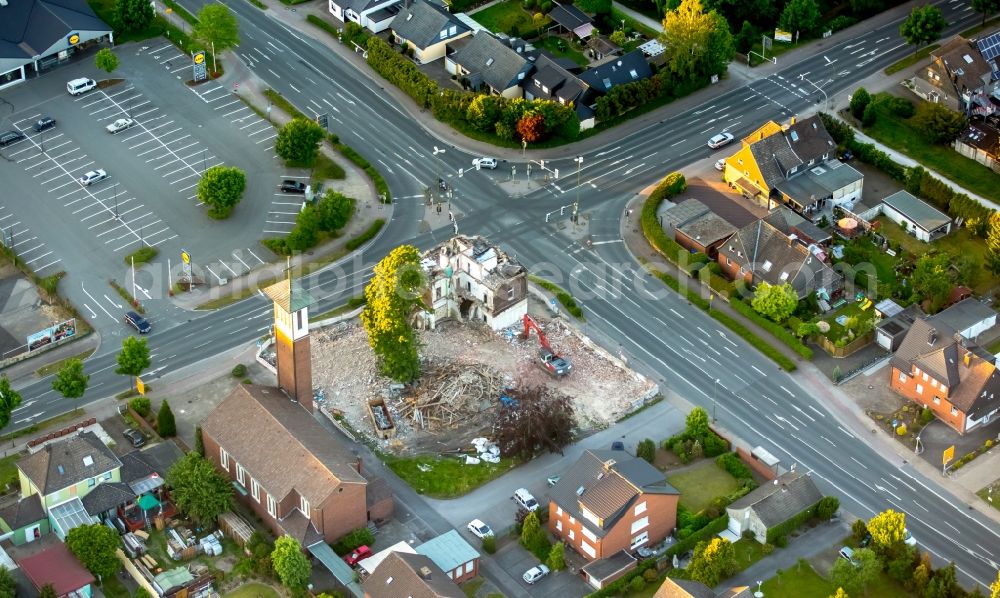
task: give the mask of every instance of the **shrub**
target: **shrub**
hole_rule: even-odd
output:
[[[735,452],[721,454],[716,460],[717,465],[726,471],[736,479],[752,479],[752,473],[750,469],[738,456]]]
[[[906,435],[908,430],[907,431],[907,427],[905,423],[903,423],[898,426],[895,430],[897,435],[901,437]]]
[[[782,534],[774,538],[774,543],[777,547],[781,548],[785,548],[788,544],[788,540],[786,535]]]
[[[839,508],[839,499],[832,496],[827,496],[820,500],[816,507],[816,517],[823,520],[830,520]]]
[[[862,541],[868,533],[867,526],[866,522],[862,519],[858,519],[853,523],[851,528],[852,532],[852,538],[857,542]]]
[[[841,15],[829,22],[828,28],[832,31],[836,32],[851,26],[858,21],[855,17],[845,15]]]
[[[163,400],[157,418],[157,432],[161,437],[166,438],[176,436],[176,424],[174,416],[167,400]]]
[[[246,366],[243,364],[238,364],[231,370],[231,375],[236,378],[242,378],[246,376],[247,370]]]
[[[484,537],[482,541],[482,547],[484,551],[488,554],[494,554],[496,551],[496,539],[494,535],[489,535]]]
[[[656,446],[653,440],[647,438],[643,440],[637,445],[636,456],[645,460],[650,463],[653,463],[655,456]]]
[[[645,589],[646,583],[642,576],[635,576],[629,584],[629,588],[631,592],[638,593]]]
[[[659,576],[655,568],[650,568],[641,573],[644,580],[649,583],[652,583],[658,580]]]
[[[858,119],[862,119],[867,108],[871,102],[871,95],[862,87],[856,90],[852,95],[850,101],[850,110],[853,116]]]
[[[684,192],[687,188],[685,176],[679,172],[672,172],[665,177],[657,186],[649,196],[650,200],[660,201],[671,198]]]
[[[366,527],[360,527],[350,532],[333,545],[334,551],[339,555],[343,556],[358,547],[364,545],[371,547],[375,542],[375,535]]]
[[[864,111],[862,116],[861,121],[863,127],[870,127],[876,122],[878,114],[875,104],[869,103],[866,107]]]
[[[766,557],[766,555],[770,555],[774,551],[775,547],[774,545],[769,543],[765,543],[762,547],[762,552]]]
[[[725,453],[729,450],[729,442],[716,434],[711,432],[703,438],[704,455],[710,458],[714,458]]]

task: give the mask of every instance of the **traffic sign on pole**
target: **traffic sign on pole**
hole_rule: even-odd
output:
[[[942,458],[942,464],[947,465],[954,457],[955,450],[955,446],[951,445],[943,451]]]
[[[136,380],[136,388],[138,393],[143,396],[145,395],[145,387],[144,382],[140,379],[142,378],[137,377]]]

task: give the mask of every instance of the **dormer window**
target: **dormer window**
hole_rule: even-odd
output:
[[[439,35],[440,39],[443,40],[447,38],[448,34],[447,30],[441,30],[441,31]]]
[[[763,272],[769,272],[773,265],[771,261],[767,260],[768,261],[765,261],[761,268]]]
[[[486,63],[485,63],[487,67],[491,66],[494,62],[494,58],[490,57],[492,58],[487,59]]]
[[[458,26],[452,25],[449,30],[449,34],[453,36],[457,34],[457,27]]]

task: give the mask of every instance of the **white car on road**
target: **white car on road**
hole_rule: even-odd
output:
[[[89,186],[93,183],[105,179],[108,175],[104,169],[97,169],[97,170],[86,172],[79,180],[80,183],[85,186]]]
[[[488,536],[493,536],[494,532],[489,526],[479,519],[475,519],[466,526],[470,532],[478,538],[482,539]]]
[[[482,157],[480,158],[473,159],[472,163],[474,167],[484,168],[491,169],[496,169],[498,165],[498,162],[496,158],[488,157]]]
[[[734,140],[734,136],[729,133],[721,133],[710,138],[708,142],[708,146],[713,149],[717,149],[722,147],[728,144]]]
[[[134,123],[133,119],[129,118],[119,118],[105,127],[108,132],[113,134],[126,129],[130,128]]]
[[[523,576],[523,580],[528,584],[533,584],[546,576],[550,570],[546,565],[540,564],[526,571]]]

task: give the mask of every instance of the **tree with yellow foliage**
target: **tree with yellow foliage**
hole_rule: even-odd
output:
[[[990,587],[990,593],[991,591],[990,598],[1000,598],[1000,572],[998,572],[997,579]]]
[[[370,345],[378,357],[381,373],[397,381],[408,382],[417,378],[421,372],[418,353],[419,342],[415,331],[408,320],[415,308],[422,307],[421,296],[425,283],[424,275],[420,265],[420,252],[412,245],[403,245],[395,249],[375,266],[374,275],[365,290],[366,307],[361,314],[361,321],[368,335]]]
[[[905,538],[905,514],[889,509],[878,514],[869,521],[867,525],[868,530],[872,537],[872,546],[878,551],[884,553],[900,546]]]
[[[838,588],[834,595],[829,596],[828,598],[849,598],[849,595],[845,592],[843,588]]]

